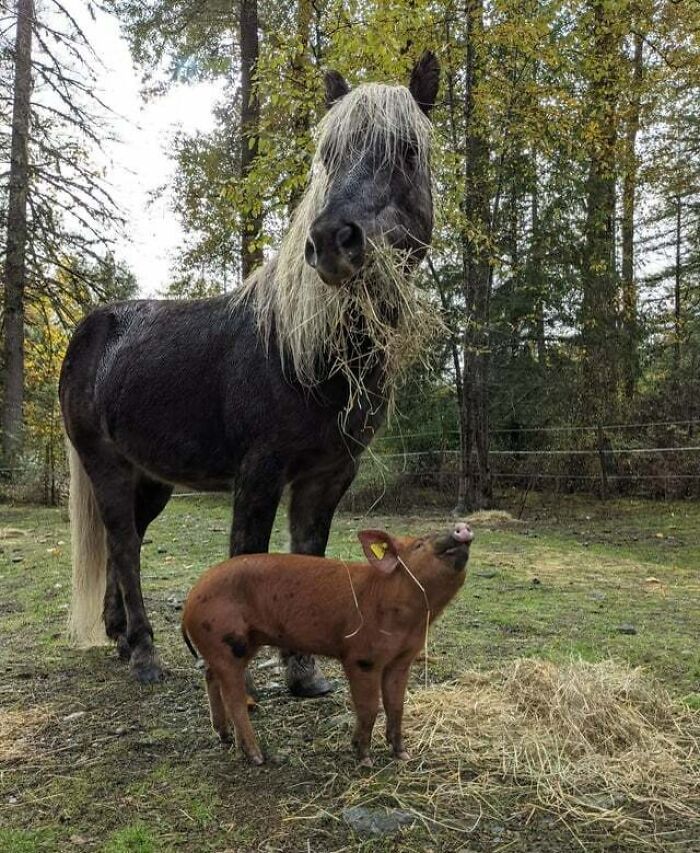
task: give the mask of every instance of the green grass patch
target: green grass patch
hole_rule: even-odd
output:
[[[0,665],[5,676],[0,700],[0,851],[258,851],[345,850],[455,850],[454,837],[421,826],[402,830],[399,839],[359,839],[343,821],[340,803],[358,775],[348,745],[353,716],[337,664],[323,664],[341,689],[321,702],[300,702],[287,696],[275,665],[256,671],[264,698],[253,724],[273,761],[259,771],[245,765],[236,753],[223,750],[210,733],[203,680],[180,639],[178,605],[202,570],[226,553],[231,510],[225,498],[175,498],[148,532],[142,555],[143,588],[168,678],[160,687],[142,688],[133,683],[112,649],[76,650],[69,647],[64,634],[70,590],[69,537],[65,510],[23,507],[0,507]],[[597,501],[529,495],[520,519],[482,517],[477,524],[467,584],[430,635],[429,678],[432,687],[457,678],[466,670],[495,670],[518,658],[541,658],[561,665],[578,658],[593,663],[611,658],[625,665],[642,666],[690,709],[700,710],[700,507],[690,503],[663,504],[634,500]],[[506,789],[496,813],[459,842],[464,849],[483,850],[541,850],[541,832],[551,839],[546,850],[573,850],[567,830],[537,822],[508,824],[513,797]],[[356,531],[364,527],[381,527],[402,535],[443,528],[450,519],[418,513],[402,516],[337,516],[328,555],[360,560]],[[378,768],[372,796],[380,798],[393,787],[397,771],[385,751],[378,727],[375,746]],[[588,850],[635,849],[629,839],[585,837]],[[281,510],[273,531],[272,549],[288,549],[285,512]],[[649,849],[676,849],[673,833],[662,844],[648,838]],[[410,684],[414,694],[421,689],[423,673],[419,665]],[[517,516],[523,501],[518,496],[509,507]],[[314,801],[311,819],[301,806]]]

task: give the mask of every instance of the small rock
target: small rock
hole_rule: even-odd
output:
[[[7,800],[8,804],[13,805],[17,804],[18,802],[18,798],[14,796],[10,796]]]
[[[62,718],[64,722],[70,722],[79,719],[85,715],[86,711],[77,711],[69,714]]]
[[[617,632],[621,634],[628,635],[637,635],[637,629],[631,624],[626,623],[617,627]]]
[[[533,586],[537,586],[541,584],[541,582],[539,578],[538,577],[534,577],[531,579],[531,583]]]
[[[114,732],[116,736],[120,737],[126,734],[128,730],[125,726],[121,726],[117,728],[116,728]]]
[[[165,554],[167,553],[167,549],[164,547],[161,546],[156,549],[157,554]]]
[[[24,558],[21,556],[14,556],[10,559],[12,563],[18,563],[23,562]]]
[[[86,838],[80,835],[74,834],[76,835],[71,835],[69,839],[71,843],[80,846],[84,845],[89,843],[89,839]]]
[[[144,538],[142,542],[142,545],[148,545],[152,544],[153,540],[150,538]]]
[[[498,576],[498,571],[484,571],[482,572],[474,572],[473,574],[478,577],[486,579],[491,579]]]
[[[589,595],[590,598],[597,601],[603,601],[606,597],[605,593],[598,591],[592,591]]]
[[[176,610],[181,610],[183,607],[183,603],[181,599],[176,596],[170,596],[167,600],[167,604],[172,608]]]
[[[363,837],[393,835],[403,826],[411,826],[415,821],[415,817],[409,813],[395,809],[390,810],[376,809],[370,809],[360,806],[356,806],[343,809],[342,816],[346,823],[359,835]]]

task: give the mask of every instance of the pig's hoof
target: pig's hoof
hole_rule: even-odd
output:
[[[250,763],[256,766],[262,766],[265,762],[264,758],[262,754],[258,752],[259,753],[249,753],[248,756]]]
[[[314,698],[326,695],[333,691],[333,687],[323,674],[314,657],[309,655],[290,655],[287,660],[286,671],[286,680],[289,691],[294,695],[301,698]]]

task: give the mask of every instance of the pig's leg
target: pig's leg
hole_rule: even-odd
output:
[[[404,745],[402,731],[402,723],[405,694],[410,668],[411,661],[405,661],[394,662],[385,668],[382,677],[382,696],[386,717],[386,738],[393,751],[395,758],[402,761],[408,760],[410,757]]]
[[[222,698],[218,681],[211,669],[207,667],[205,674],[209,704],[211,723],[214,730],[223,744],[229,744],[231,741],[231,736],[228,719]]]
[[[369,754],[371,741],[371,737],[379,706],[380,680],[380,672],[371,667],[367,668],[367,660],[360,663],[354,662],[343,662],[344,667],[349,683],[357,720],[352,742],[361,766],[372,767],[372,761]]]
[[[227,715],[233,722],[238,745],[253,764],[260,765],[264,763],[264,758],[257,742],[250,720],[248,712],[245,679],[245,662],[236,662],[224,670],[217,672],[217,679],[219,683],[220,691]]]

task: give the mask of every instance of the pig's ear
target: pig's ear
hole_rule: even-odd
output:
[[[363,530],[357,534],[369,564],[384,573],[389,574],[396,569],[399,559],[395,543],[391,536],[382,530]]]

